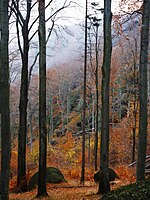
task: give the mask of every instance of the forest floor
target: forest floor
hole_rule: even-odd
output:
[[[88,183],[86,183],[86,185],[84,187],[76,184],[68,183],[62,183],[62,184],[55,186],[51,184],[47,184],[47,190],[49,197],[37,198],[36,197],[37,193],[37,189],[32,190],[32,191],[24,193],[11,193],[10,191],[10,200],[31,200],[35,199],[36,200],[40,199],[45,200],[88,200],[92,199],[96,200],[100,199],[100,196],[96,194],[98,189],[98,186],[94,185],[88,185]]]
[[[100,200],[102,196],[97,195],[98,186],[94,184],[91,184],[91,182],[86,182],[84,187],[80,185],[75,182],[70,182],[68,183],[63,183],[59,185],[47,184],[47,190],[49,197],[37,198],[36,197],[37,193],[37,189],[35,189],[29,192],[23,193],[10,193],[10,200],[93,200]],[[107,195],[104,195],[102,199],[107,200],[116,200],[120,199],[137,200],[149,200],[150,198],[150,181],[148,178],[148,180],[140,182],[127,185],[123,187],[119,187],[124,184],[120,183],[122,182],[116,182],[116,184],[110,186],[112,191]]]
[[[16,193],[12,191],[10,191],[10,200],[34,200],[32,199],[39,200],[39,199],[46,200],[90,200],[94,199],[95,200],[99,200],[101,196],[97,195],[98,187],[98,185],[92,181],[86,181],[84,187],[80,185],[79,181],[75,180],[70,180],[66,183],[61,183],[56,185],[54,184],[47,184],[47,190],[49,197],[40,198],[36,198],[37,193],[37,189],[34,189],[31,191],[23,193]],[[111,190],[114,190],[121,187],[122,186],[129,184],[129,183],[130,182],[126,181],[118,180],[120,181],[116,181],[115,184],[111,185]]]
[[[98,190],[98,185],[95,184],[93,178],[95,172],[93,167],[94,153],[94,137],[91,137],[91,148],[90,163],[86,162],[85,184],[85,188],[80,185],[81,164],[82,158],[81,151],[82,141],[81,137],[73,137],[71,134],[66,137],[53,138],[56,143],[54,146],[50,145],[48,146],[47,165],[49,167],[55,167],[59,169],[63,174],[65,178],[68,182],[55,185],[53,184],[47,184],[47,191],[50,198],[42,198],[42,200],[99,200],[100,196],[96,194]],[[111,185],[111,190],[115,190],[120,187],[134,183],[136,180],[136,167],[127,167],[131,162],[131,141],[131,130],[123,127],[123,125],[119,128],[115,128],[112,132],[111,136],[110,151],[111,149],[110,159],[112,166],[109,167],[112,167],[119,177],[119,178],[114,185]],[[11,159],[11,172],[12,178],[10,182],[10,200],[38,200],[36,197],[37,193],[37,189],[33,189],[32,191],[24,193],[16,193],[17,171],[17,159],[18,155],[16,145],[12,152]],[[27,147],[27,180],[29,181],[33,174],[38,171],[38,160],[39,156],[38,143],[38,139],[34,141],[33,149],[31,152],[30,147]],[[148,156],[150,153],[150,143],[149,141],[148,152]],[[88,152],[86,152],[86,161],[88,161]]]

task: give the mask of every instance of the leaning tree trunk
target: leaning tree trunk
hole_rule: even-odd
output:
[[[108,173],[109,155],[109,89],[110,77],[111,57],[112,48],[111,29],[111,21],[112,17],[111,10],[111,0],[105,0],[104,3],[104,53],[103,57],[102,74],[102,115],[101,134],[101,138],[100,157],[100,169],[101,173],[98,192],[100,194],[108,193],[110,190],[109,177]]]
[[[139,74],[140,72],[139,83],[140,81],[139,90],[140,104],[140,108],[139,115],[140,113],[139,120],[139,132],[138,151],[137,170],[137,181],[146,179],[145,178],[145,165],[146,157],[147,137],[147,91],[147,72],[148,56],[149,36],[149,31],[150,11],[150,1],[148,0],[144,0],[143,3],[143,10],[142,23],[141,42],[140,61],[140,69]]]
[[[39,159],[39,167],[38,188],[38,192],[37,196],[40,197],[44,196],[48,196],[46,189],[46,165],[47,145],[47,138],[46,119],[46,39],[45,20],[45,0],[39,0],[39,132],[40,136],[39,147],[39,154],[40,152]]]
[[[1,36],[0,41],[0,97],[1,101],[0,99],[1,126],[1,145],[2,143],[1,150],[1,169],[0,190],[0,199],[5,200],[9,199],[9,179],[10,159],[10,145],[11,141],[10,130],[10,119],[9,98],[9,92],[10,88],[9,83],[9,66],[8,45],[9,34],[8,11],[8,0],[1,0],[0,3],[0,28],[1,28],[0,32]]]

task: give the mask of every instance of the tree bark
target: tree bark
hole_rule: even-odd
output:
[[[84,185],[85,179],[85,131],[86,115],[86,83],[87,75],[86,77],[87,69],[87,0],[86,0],[86,4],[85,19],[85,50],[84,54],[85,52],[84,59],[84,84],[83,99],[83,116],[82,131],[82,159],[81,174],[81,178],[80,182],[83,186]]]
[[[24,19],[20,12],[19,7],[19,0],[17,3],[13,1],[14,8],[16,12],[16,24],[17,30],[18,44],[21,56],[22,65],[21,78],[20,96],[19,109],[19,123],[18,142],[18,169],[17,182],[18,192],[23,192],[27,191],[26,167],[26,151],[27,131],[27,113],[28,93],[28,64],[29,44],[29,32],[28,28],[29,24],[31,10],[31,6],[32,0],[28,0],[27,3],[27,8],[26,6],[27,11],[26,18]],[[22,48],[21,46],[19,31],[19,21],[23,22],[22,23],[21,30],[22,28],[23,46]]]
[[[8,50],[9,30],[8,7],[8,0],[1,0],[0,3],[0,31],[1,35],[0,42],[0,84],[1,87],[0,90],[0,95],[1,103],[0,107],[1,107],[0,111],[1,115],[1,145],[2,143],[1,150],[1,169],[0,188],[0,198],[1,200],[5,200],[9,199],[9,181],[10,161],[10,148],[11,144],[10,123],[10,118],[9,97],[10,88],[9,79],[9,57]]]
[[[134,76],[134,83],[133,81],[134,92],[133,99],[134,97],[133,101],[134,99],[133,107],[134,105],[133,110],[133,121],[132,136],[132,162],[136,161],[135,160],[136,143],[136,135],[137,123],[137,119],[138,103],[138,96],[137,91],[136,87],[137,89],[138,77],[136,76],[137,62],[137,41],[135,38],[135,52],[133,53],[134,57],[134,66],[133,70]]]
[[[111,58],[112,47],[111,30],[111,21],[112,17],[111,8],[111,0],[107,0],[105,1],[104,2],[104,52],[103,56],[102,75],[102,115],[101,134],[101,138],[100,157],[100,166],[101,176],[99,181],[99,185],[98,194],[102,194],[107,193],[110,191],[109,177],[108,171],[109,159],[109,88],[110,78]]]
[[[46,166],[47,146],[47,138],[46,119],[46,41],[45,14],[45,0],[39,0],[39,132],[40,136],[39,147],[39,167],[38,188],[38,192],[37,196],[39,197],[48,196],[46,189]]]
[[[150,1],[148,0],[144,0],[143,3],[143,9],[142,22],[141,41],[140,60],[140,67],[139,71],[140,75],[139,80],[139,92],[140,104],[140,108],[139,115],[140,113],[139,120],[139,132],[138,151],[137,170],[137,181],[146,179],[145,178],[145,163],[146,157],[147,137],[147,120],[148,122],[147,115],[147,72],[148,56],[149,36],[149,31],[150,11]]]
[[[98,124],[99,114],[98,110],[99,112],[99,94],[98,85],[99,81],[98,72],[98,41],[97,43],[98,37],[98,26],[100,25],[97,25],[96,28],[96,42],[95,46],[96,60],[96,68],[95,73],[96,73],[95,75],[96,81],[95,85],[96,83],[96,124],[95,139],[95,171],[97,171],[97,167],[98,153],[98,130],[99,132],[98,128],[99,126]]]

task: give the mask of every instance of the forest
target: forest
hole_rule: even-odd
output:
[[[77,200],[106,199],[117,200],[125,199],[132,200],[150,200],[150,47],[149,43],[150,11],[150,0],[109,0],[99,1],[87,0],[83,1],[77,0],[27,0],[0,0],[0,200],[29,200],[33,199],[58,200]]]

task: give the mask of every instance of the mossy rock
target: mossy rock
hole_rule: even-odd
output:
[[[147,181],[143,181],[128,185],[129,186],[124,186],[105,195],[104,194],[102,198],[100,199],[105,200],[150,200],[150,180],[145,180]]]
[[[112,168],[108,168],[109,176],[109,182],[114,181],[116,178],[119,179],[118,175],[116,173]],[[100,169],[98,172],[94,174],[94,181],[97,183],[99,183],[101,175]]]
[[[47,167],[46,170],[46,183],[51,183],[55,184],[63,182],[67,182],[64,177],[60,170],[54,167]],[[29,182],[29,190],[33,190],[31,189],[35,188],[36,185],[38,185],[38,172],[36,172],[31,178]]]

